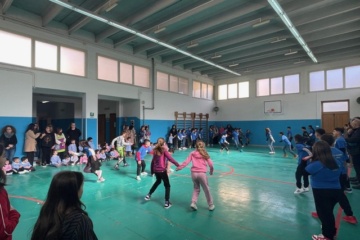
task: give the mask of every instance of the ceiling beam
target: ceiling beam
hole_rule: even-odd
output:
[[[42,21],[42,26],[44,27],[52,20],[64,9],[63,7],[58,5],[59,4],[52,3],[48,9],[47,8],[44,14],[43,12]],[[63,0],[63,2],[68,2],[68,0]]]
[[[3,0],[1,4],[0,2],[1,12],[2,14],[6,14],[7,11],[13,2],[13,0]]]
[[[175,33],[168,34],[164,39],[160,39],[164,42],[170,43],[175,40],[183,37],[184,36],[193,34],[208,28],[210,28],[223,23],[224,22],[228,21],[243,15],[248,14],[254,11],[257,11],[266,7],[268,5],[264,2],[256,3],[251,2],[241,7],[234,8],[231,10],[226,9],[226,15],[225,11],[219,12],[219,14],[210,18],[205,19],[202,21],[193,24],[192,27],[186,27],[182,29],[178,29]],[[151,43],[147,43],[134,47],[134,53],[142,52],[157,46],[156,44]]]
[[[157,23],[155,26],[147,27],[147,28],[140,30],[145,33],[146,33],[153,30],[157,26],[168,26],[172,24],[187,18],[194,14],[195,14],[208,8],[216,5],[224,1],[225,0],[208,0],[210,1],[200,4],[202,5],[196,6],[194,7],[189,10],[184,11],[186,12],[181,12],[177,11],[175,16],[174,16],[169,19],[162,22]],[[131,36],[129,37],[121,40],[115,43],[114,46],[117,47],[123,45],[132,41],[137,38],[135,37],[137,36]]]

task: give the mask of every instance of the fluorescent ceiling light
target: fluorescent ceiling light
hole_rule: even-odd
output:
[[[258,27],[269,23],[271,21],[269,19],[267,20],[262,21],[261,17],[259,22],[252,25],[252,27]]]
[[[270,42],[271,43],[275,43],[283,41],[284,41],[288,40],[285,38],[281,38],[277,37],[276,39]]]
[[[48,101],[42,101],[43,104],[50,102]]]
[[[234,64],[230,64],[229,67],[234,67],[240,65],[237,63],[232,63]]]
[[[166,27],[159,28],[161,27],[157,26],[157,29],[153,32],[156,34],[162,32],[162,31],[166,30]]]
[[[289,52],[285,53],[284,55],[286,56],[296,54],[299,52],[297,51],[292,51],[290,48]]]
[[[212,59],[221,58],[223,56],[219,54],[215,54],[215,55],[210,58]]]
[[[197,42],[194,42],[190,43],[188,46],[187,44],[187,48],[192,48],[197,46],[200,44]]]
[[[79,7],[68,2],[64,2],[60,0],[49,0],[49,1],[76,12],[80,13],[91,18],[105,23],[116,28],[133,34],[137,36],[166,47],[172,50],[176,51],[192,58],[200,61],[230,73],[238,76],[242,75],[238,73],[229,69],[208,61],[207,60],[180,49],[161,41],[136,31],[136,30],[130,28],[122,25],[106,18],[93,13],[85,9],[79,8]],[[194,47],[198,45],[198,43],[193,43],[191,47]]]
[[[300,60],[299,58],[299,60],[293,63],[294,64],[299,64],[307,62],[304,60]]]
[[[306,43],[295,27],[292,23],[290,19],[280,5],[277,0],[268,0],[269,4],[271,5],[274,10],[279,16],[283,22],[287,27],[300,44],[304,49],[308,55],[312,60],[315,63],[319,62],[313,54],[312,51],[308,48]]]

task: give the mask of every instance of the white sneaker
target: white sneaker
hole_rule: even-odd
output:
[[[184,147],[181,149],[185,150],[188,148]]]
[[[193,209],[195,212],[197,210],[197,206],[196,203],[192,202],[190,206],[192,210]]]
[[[303,192],[309,192],[309,187],[305,188],[302,188]]]
[[[295,194],[300,194],[304,192],[305,191],[301,188],[302,189],[298,188],[297,188],[294,193]]]
[[[145,176],[149,174],[146,172],[141,172],[141,176]]]
[[[215,205],[213,204],[212,203],[209,207],[209,210],[212,211],[215,209]]]
[[[136,180],[140,181],[142,179],[140,178],[142,177],[138,176],[137,175]]]

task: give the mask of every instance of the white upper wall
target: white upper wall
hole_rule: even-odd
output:
[[[246,76],[218,81],[217,85],[249,81],[250,94],[249,98],[225,100],[220,100],[216,101],[217,105],[220,109],[215,119],[222,121],[231,120],[257,120],[272,119],[276,120],[297,119],[321,119],[321,101],[344,100],[349,100],[350,104],[350,116],[360,116],[360,104],[356,103],[356,98],[360,96],[360,88],[349,89],[314,92],[309,92],[309,72],[316,71],[346,67],[347,66],[360,65],[360,58],[354,58],[345,60],[307,66],[278,71],[249,75]],[[265,78],[278,77],[293,74],[300,74],[300,94],[275,95],[262,97],[256,97],[256,80]],[[283,113],[271,117],[264,113],[264,101],[272,101],[275,100],[281,100]],[[216,91],[215,97],[218,96]]]

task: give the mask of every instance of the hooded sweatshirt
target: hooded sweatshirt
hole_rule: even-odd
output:
[[[175,166],[179,166],[178,162],[172,157],[168,151],[164,151],[162,155],[160,155],[160,156],[154,153],[154,155],[151,164],[151,173],[162,172],[166,171],[167,167],[167,160],[168,160],[174,164]]]
[[[213,163],[211,159],[206,159],[196,150],[192,152],[191,152],[189,156],[187,158],[178,168],[180,170],[187,166],[191,161],[192,163],[191,172],[202,172],[206,173],[207,171],[207,166],[211,167],[210,168],[210,173],[212,173],[214,169],[213,168]]]

